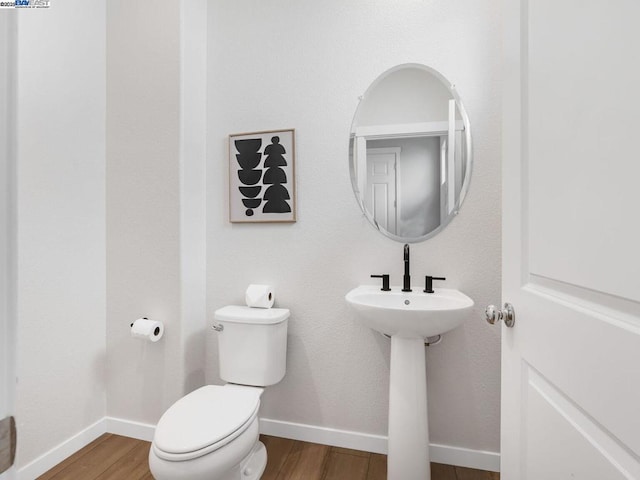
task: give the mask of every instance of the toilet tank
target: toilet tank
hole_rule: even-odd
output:
[[[286,367],[287,327],[290,313],[288,309],[274,308],[269,309],[253,308],[245,306],[226,306],[215,311],[214,318],[223,328],[218,334],[219,366],[220,377],[227,382],[244,385],[259,386],[269,386],[277,383],[285,376]]]

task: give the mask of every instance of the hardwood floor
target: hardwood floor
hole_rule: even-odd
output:
[[[268,463],[261,480],[386,480],[386,456],[377,454],[268,436],[260,436],[268,451]],[[100,437],[41,476],[38,480],[154,480],[148,468],[147,459],[150,443],[112,434],[105,434]],[[500,476],[496,473],[432,463],[432,480],[499,480]]]

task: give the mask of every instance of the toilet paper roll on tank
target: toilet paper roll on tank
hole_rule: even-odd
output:
[[[269,285],[255,284],[250,284],[247,289],[245,295],[245,301],[247,306],[255,308],[272,308],[274,304],[274,294],[273,287]]]

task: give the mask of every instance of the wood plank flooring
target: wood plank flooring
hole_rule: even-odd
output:
[[[386,456],[377,454],[268,436],[260,436],[268,451],[268,463],[261,480],[386,480]],[[150,443],[112,434],[106,433],[41,476],[38,480],[153,480],[147,460]],[[496,473],[432,463],[432,480],[499,480],[500,476]]]

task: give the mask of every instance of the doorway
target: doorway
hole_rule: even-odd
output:
[[[14,117],[15,107],[14,103],[15,82],[14,77],[15,67],[15,15],[0,15],[0,137],[2,141],[0,145],[0,423],[0,480],[10,480],[14,476],[13,468],[6,469],[12,464],[16,444],[11,439],[12,422],[7,419],[14,413],[15,365],[15,245],[16,226],[15,213],[15,152]]]

